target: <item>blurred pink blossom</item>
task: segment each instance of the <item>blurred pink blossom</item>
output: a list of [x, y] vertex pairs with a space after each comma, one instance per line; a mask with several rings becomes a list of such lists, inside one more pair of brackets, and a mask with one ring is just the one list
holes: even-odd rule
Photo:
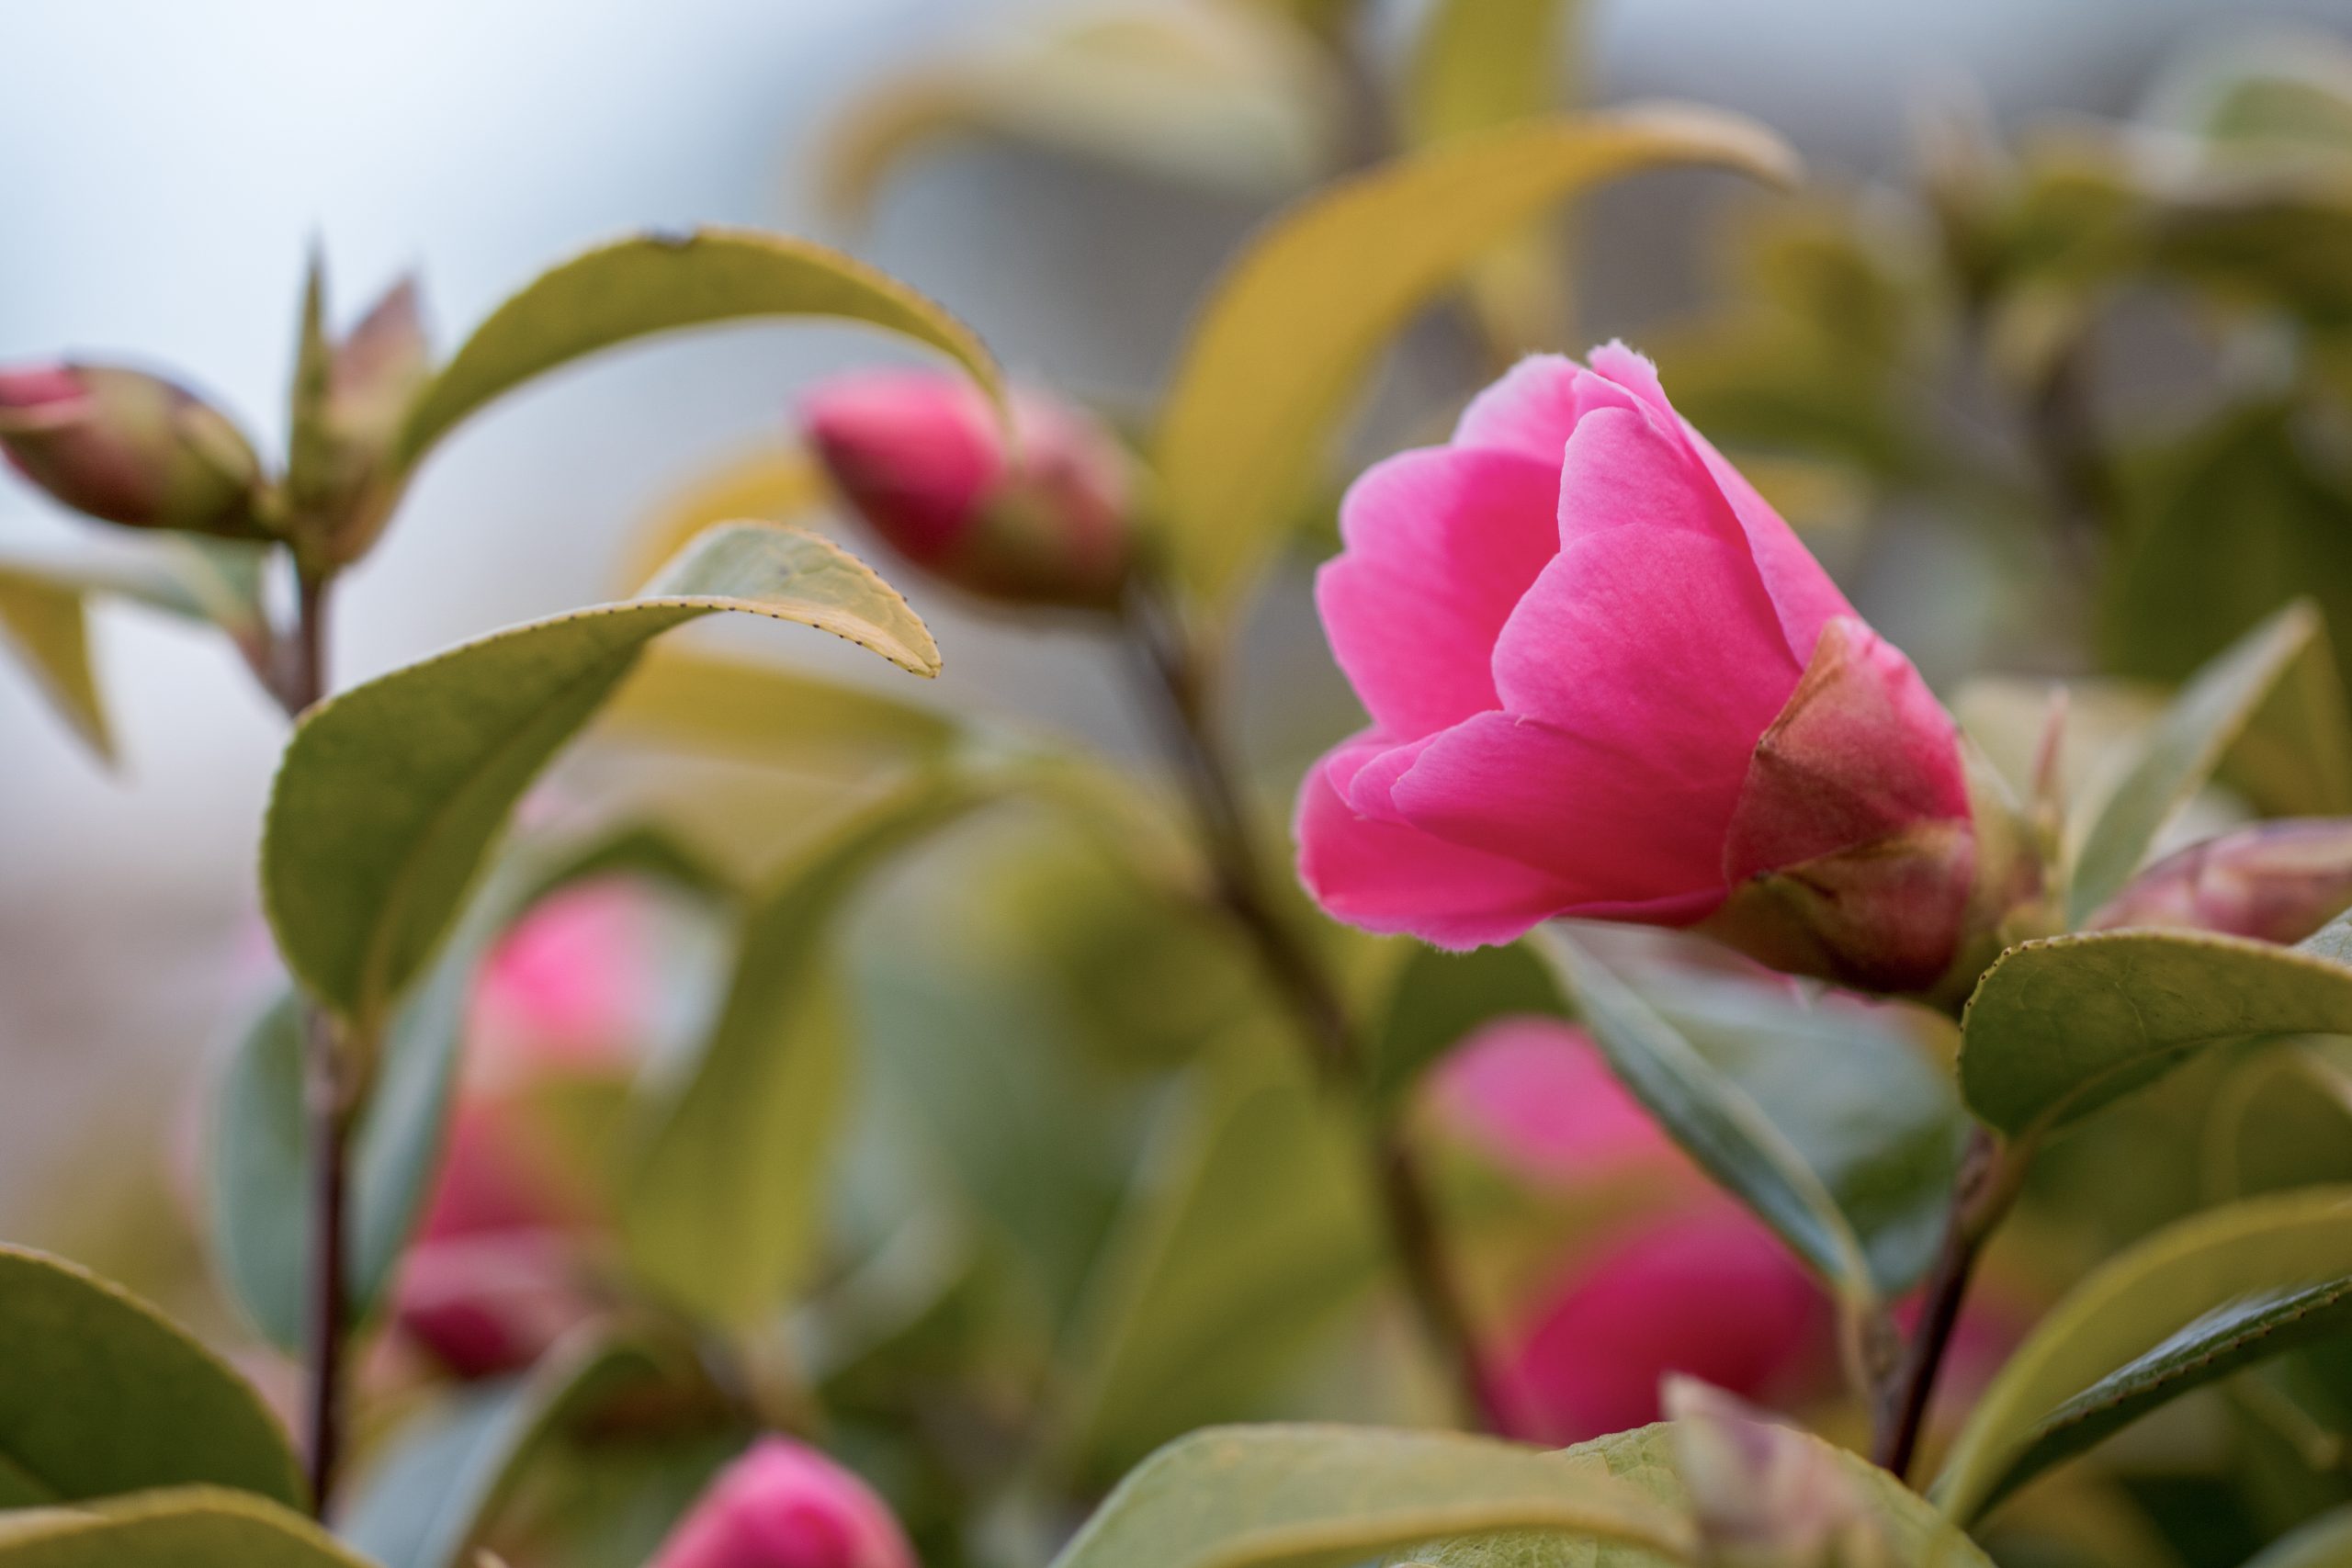
[[718, 1476], [658, 1550], [650, 1568], [917, 1568], [915, 1554], [889, 1509], [859, 1478], [814, 1450], [781, 1437], [763, 1438]]

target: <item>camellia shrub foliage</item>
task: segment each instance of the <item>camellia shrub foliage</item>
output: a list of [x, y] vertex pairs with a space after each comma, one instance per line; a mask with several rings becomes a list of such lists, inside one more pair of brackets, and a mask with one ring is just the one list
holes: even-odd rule
[[[212, 1082], [197, 1201], [217, 1281], [252, 1332], [232, 1359], [67, 1258], [0, 1247], [0, 1568], [1559, 1568], [2352, 1563], [2352, 723], [2343, 665], [2352, 609], [2352, 55], [2324, 41], [2183, 64], [2134, 120], [2001, 140], [1954, 114], [1926, 124], [1911, 174], [1864, 193], [1810, 177], [1762, 127], [1691, 106], [1572, 110], [1547, 72], [1568, 20], [1543, 0], [1438, 4], [1385, 77], [1347, 4], [1197, 4], [1061, 22], [881, 90], [841, 130], [827, 172], [851, 207], [942, 137], [1037, 139], [1191, 183], [1302, 187], [1210, 280], [1159, 404], [1139, 423], [1006, 377], [982, 340], [923, 295], [828, 247], [743, 229], [628, 237], [554, 266], [439, 353], [404, 282], [342, 330], [313, 265], [280, 454], [172, 378], [98, 359], [0, 367], [0, 446], [25, 483], [119, 536], [94, 554], [0, 561], [0, 623], [82, 742], [113, 744], [85, 645], [85, 602], [123, 597], [217, 629], [289, 726], [263, 824], [258, 895], [284, 966]], [[484, 635], [358, 685], [329, 668], [334, 607], [445, 436], [535, 378], [653, 333], [779, 318], [855, 322], [907, 351], [807, 390], [784, 446], [682, 500], [626, 596]], [[1721, 284], [1693, 315], [1576, 355], [1564, 210], [1604, 183], [1693, 165], [1742, 190]], [[1145, 764], [924, 699], [952, 659], [893, 580], [1053, 628], [1125, 677], [1160, 751]], [[1320, 633], [1363, 713], [1356, 729], [1243, 746], [1233, 708], [1265, 680], [1241, 631], [1305, 559]], [[1405, 450], [1351, 462], [1352, 415], [1392, 343], [1432, 315], [1495, 366]], [[1877, 542], [1939, 563], [1919, 664], [1861, 613]], [[872, 654], [864, 681], [795, 667], [816, 631]], [[2155, 334], [2185, 394], [2158, 400], [2115, 346]], [[782, 622], [715, 649], [687, 622]]]

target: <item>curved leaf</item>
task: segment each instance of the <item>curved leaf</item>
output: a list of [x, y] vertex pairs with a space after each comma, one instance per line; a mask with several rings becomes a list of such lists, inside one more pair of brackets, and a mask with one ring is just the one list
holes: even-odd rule
[[622, 1206], [622, 1228], [632, 1267], [664, 1295], [708, 1319], [729, 1325], [749, 1325], [779, 1305], [815, 1244], [825, 1169], [836, 1140], [847, 1083], [847, 1028], [830, 966], [833, 919], [871, 873], [894, 854], [992, 797], [989, 787], [952, 778], [920, 782], [864, 813], [752, 898], [741, 924], [726, 998], [684, 1080], [654, 1111], [632, 1161]]
[[1770, 1225], [1795, 1252], [1831, 1283], [1851, 1309], [1875, 1303], [1878, 1292], [1860, 1242], [1819, 1177], [1762, 1108], [1634, 991], [1568, 937], [1555, 929], [1544, 931], [1538, 940], [1577, 1002], [1580, 1015], [1623, 1081], [1697, 1162]]
[[2120, 930], [2030, 942], [2003, 954], [1981, 979], [1964, 1014], [1960, 1074], [1966, 1102], [1983, 1121], [2013, 1136], [2069, 1122], [2153, 1080], [2197, 1051], [2255, 1033], [2352, 1033], [2352, 969], [2311, 952], [2193, 931]]
[[869, 265], [824, 246], [758, 231], [713, 227], [673, 235], [644, 234], [595, 248], [543, 274], [486, 318], [429, 383], [401, 429], [395, 455], [401, 467], [412, 467], [450, 430], [495, 399], [540, 374], [593, 353], [651, 333], [719, 321], [767, 316], [834, 317], [868, 322], [935, 347], [966, 367], [993, 395], [1001, 392], [998, 368], [977, 335], [935, 303]]
[[707, 531], [636, 599], [506, 629], [366, 683], [314, 707], [300, 723], [279, 767], [264, 830], [264, 904], [289, 967], [317, 999], [370, 1041], [377, 1038], [395, 1000], [434, 952], [514, 802], [627, 674], [645, 644], [663, 630], [718, 611], [736, 611], [817, 626], [855, 642], [920, 675], [936, 672], [938, 651], [922, 623], [880, 577], [826, 540], [788, 526], [740, 523]]
[[300, 1507], [306, 1493], [300, 1466], [274, 1416], [244, 1380], [145, 1303], [74, 1265], [25, 1248], [0, 1247], [0, 1494], [15, 1503], [72, 1503], [156, 1487], [220, 1484]]
[[[1894, 1477], [1848, 1451], [1795, 1429], [1776, 1428], [1771, 1437], [1822, 1463], [1850, 1486], [1885, 1532], [1895, 1555], [1890, 1568], [1990, 1568], [1990, 1561], [1972, 1540]], [[1590, 1473], [1614, 1480], [1679, 1517], [1691, 1510], [1693, 1501], [1684, 1477], [1683, 1422], [1667, 1421], [1604, 1437], [1565, 1450], [1560, 1457]], [[1430, 1568], [1661, 1568], [1666, 1560], [1654, 1553], [1622, 1546], [1600, 1545], [1572, 1536], [1543, 1531], [1447, 1541], [1416, 1550], [1412, 1560]]]
[[786, 666], [657, 643], [610, 698], [600, 722], [600, 733], [625, 742], [714, 754], [805, 772], [860, 773], [892, 766], [911, 767], [943, 760], [967, 734], [956, 716], [855, 684]]
[[117, 758], [104, 702], [90, 664], [84, 595], [74, 589], [38, 575], [0, 566], [0, 642], [14, 648], [57, 713], [100, 761], [111, 764]]
[[2070, 924], [2081, 925], [2128, 882], [2174, 811], [2208, 781], [2232, 744], [2297, 657], [2310, 648], [2322, 630], [2318, 612], [2306, 601], [2297, 601], [2254, 628], [2200, 671], [2160, 718], [2088, 829], [2074, 859], [2068, 899]]
[[468, 1551], [551, 1439], [565, 1429], [624, 1404], [637, 1409], [664, 1399], [714, 1417], [725, 1407], [689, 1357], [592, 1333], [557, 1348], [526, 1374], [456, 1395], [449, 1409], [421, 1418], [415, 1429], [401, 1432], [342, 1523], [345, 1538], [388, 1568], [464, 1568]]
[[706, 528], [729, 521], [796, 522], [830, 505], [834, 498], [829, 479], [812, 455], [797, 446], [747, 452], [704, 473], [659, 505], [629, 543], [626, 555], [624, 589], [636, 591]]
[[2038, 1472], [2080, 1450], [2170, 1397], [2352, 1321], [2352, 1188], [2302, 1189], [2228, 1204], [2167, 1226], [2098, 1267], [2049, 1314], [2003, 1368], [1968, 1418], [1931, 1493], [1943, 1509], [1964, 1523], [1979, 1517]]
[[243, 1493], [192, 1485], [140, 1493], [90, 1510], [48, 1510], [0, 1519], [0, 1568], [372, 1568], [309, 1519], [272, 1502]]
[[1662, 107], [1587, 117], [1532, 119], [1406, 156], [1312, 195], [1274, 220], [1227, 270], [1202, 312], [1163, 407], [1155, 447], [1174, 570], [1213, 612], [1237, 598], [1315, 479], [1348, 400], [1378, 349], [1489, 248], [1549, 207], [1592, 185], [1642, 169], [1677, 164], [1709, 164], [1780, 180], [1792, 176], [1794, 158], [1773, 135], [1752, 121], [1706, 111]]
[[1334, 1568], [1374, 1559], [1382, 1551], [1440, 1536], [1536, 1528], [1567, 1532], [1585, 1541], [1618, 1541], [1651, 1548], [1676, 1561], [1687, 1557], [1692, 1540], [1688, 1524], [1624, 1486], [1569, 1460], [1490, 1439], [1449, 1433], [1293, 1424], [1205, 1428], [1162, 1448], [1125, 1479], [1054, 1562], [1053, 1568]]
[[2352, 1505], [2332, 1509], [2302, 1524], [2247, 1562], [2243, 1568], [2352, 1568]]

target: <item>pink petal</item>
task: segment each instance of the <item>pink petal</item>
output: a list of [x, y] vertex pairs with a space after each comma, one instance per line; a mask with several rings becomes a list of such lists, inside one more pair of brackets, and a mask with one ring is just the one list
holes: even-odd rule
[[1554, 520], [1559, 482], [1557, 468], [1508, 453], [1434, 448], [1404, 453], [1373, 467], [1349, 490], [1340, 513], [1346, 552], [1324, 565], [1317, 579], [1317, 601], [1335, 657], [1377, 725], [1393, 734], [1419, 736], [1497, 705], [1489, 652], [1515, 604], [1558, 547]]
[[1620, 1082], [1585, 1031], [1555, 1019], [1530, 1016], [1502, 1019], [1483, 1027], [1449, 1052], [1430, 1080], [1430, 1092], [1442, 1116], [1495, 1157], [1524, 1177], [1560, 1184], [1599, 1179], [1636, 1170], [1698, 1173], [1649, 1114]]
[[1570, 901], [1568, 890], [1547, 874], [1513, 860], [1453, 845], [1398, 822], [1373, 820], [1351, 808], [1334, 786], [1333, 777], [1391, 748], [1385, 741], [1358, 739], [1310, 770], [1302, 786], [1295, 825], [1300, 877], [1315, 897], [1333, 917], [1375, 932], [1412, 934], [1442, 947], [1457, 950], [1513, 940]]
[[1600, 409], [1635, 410], [1640, 406], [1627, 391], [1560, 355], [1538, 355], [1522, 358], [1500, 378], [1476, 396], [1462, 413], [1452, 442], [1455, 447], [1512, 451], [1556, 468], [1570, 434], [1584, 416]]

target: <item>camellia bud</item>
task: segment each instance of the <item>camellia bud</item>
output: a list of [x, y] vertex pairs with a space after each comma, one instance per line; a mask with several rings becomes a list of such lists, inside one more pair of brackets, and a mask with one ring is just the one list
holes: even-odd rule
[[1674, 1457], [1705, 1548], [1704, 1561], [1720, 1568], [1893, 1568], [1901, 1559], [1856, 1477], [1829, 1446], [1776, 1423], [1728, 1393], [1689, 1377], [1669, 1377], [1660, 1398], [1673, 1427]]
[[227, 416], [185, 389], [151, 374], [115, 366], [59, 364], [0, 369], [0, 449], [24, 476], [60, 502], [92, 517], [135, 527], [170, 529], [236, 537], [266, 536], [256, 513], [264, 478], [253, 448]]
[[399, 500], [403, 476], [393, 451], [402, 424], [432, 373], [431, 356], [414, 280], [404, 278], [389, 289], [345, 337], [336, 342], [325, 333], [323, 275], [315, 263], [305, 301], [303, 333], [286, 488], [298, 545], [337, 562], [356, 559], [371, 547]]
[[2188, 928], [2286, 944], [2301, 942], [2352, 905], [2352, 818], [2305, 818], [2264, 822], [2192, 845], [2149, 866], [2091, 918], [2092, 929], [2132, 927]]
[[760, 1440], [719, 1474], [657, 1551], [650, 1568], [917, 1568], [914, 1552], [887, 1506], [857, 1477], [809, 1447], [771, 1436]]
[[841, 494], [898, 552], [918, 567], [976, 594], [1014, 604], [1115, 608], [1134, 559], [1134, 465], [1109, 431], [1081, 411], [1034, 390], [1016, 390], [1012, 399], [1013, 439], [1009, 451], [995, 411], [981, 392], [957, 375], [930, 371], [897, 371], [844, 377], [818, 389], [802, 408], [808, 438]]

